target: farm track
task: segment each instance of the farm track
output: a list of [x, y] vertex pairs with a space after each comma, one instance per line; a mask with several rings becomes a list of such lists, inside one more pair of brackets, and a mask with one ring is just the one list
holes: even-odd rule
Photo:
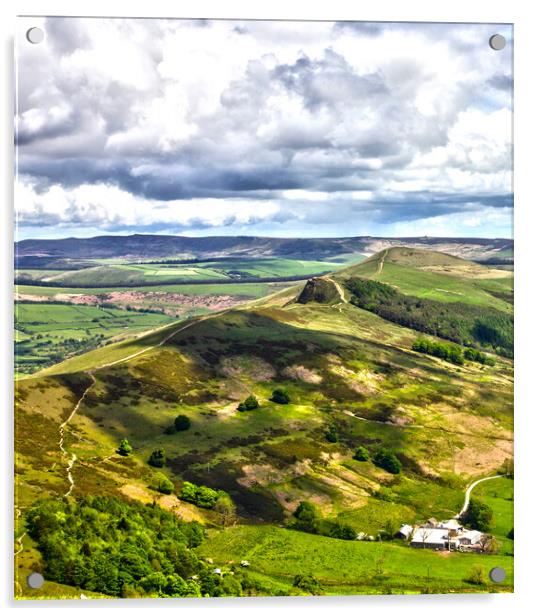
[[489, 477], [482, 478], [476, 481], [469, 485], [466, 491], [464, 504], [461, 510], [457, 515], [456, 518], [460, 518], [467, 510], [469, 506], [470, 500], [470, 496], [472, 491], [476, 486], [482, 482], [507, 476], [505, 473], [500, 475], [496, 475]]

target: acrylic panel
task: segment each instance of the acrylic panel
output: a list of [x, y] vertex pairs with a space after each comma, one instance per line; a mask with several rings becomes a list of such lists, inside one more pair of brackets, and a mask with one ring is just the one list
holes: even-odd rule
[[512, 27], [507, 24], [473, 24], [21, 17], [16, 37], [15, 422], [15, 597], [20, 598], [102, 598], [513, 592], [513, 438]]

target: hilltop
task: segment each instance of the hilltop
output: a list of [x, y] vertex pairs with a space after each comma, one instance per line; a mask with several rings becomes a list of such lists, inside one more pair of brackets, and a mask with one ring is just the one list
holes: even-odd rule
[[388, 284], [406, 294], [450, 303], [461, 302], [492, 307], [509, 313], [513, 312], [513, 277], [511, 272], [480, 264], [455, 256], [434, 251], [424, 250], [405, 246], [384, 249], [358, 264], [341, 269], [334, 273], [333, 278], [343, 283], [350, 278], [355, 277], [367, 278]]

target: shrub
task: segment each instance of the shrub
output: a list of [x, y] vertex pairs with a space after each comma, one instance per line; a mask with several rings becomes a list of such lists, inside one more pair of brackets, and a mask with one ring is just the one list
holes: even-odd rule
[[244, 411], [248, 411], [256, 409], [259, 407], [259, 403], [257, 399], [254, 395], [250, 395], [242, 402], [238, 404], [237, 410], [242, 412]]
[[286, 390], [279, 388], [274, 390], [270, 399], [272, 401], [279, 404], [290, 404], [290, 396]]
[[170, 479], [163, 474], [159, 473], [156, 477], [153, 485], [154, 485], [155, 489], [164, 494], [170, 494], [173, 492], [174, 486]]
[[514, 528], [513, 528], [508, 532], [507, 537], [509, 539], [514, 540]]
[[310, 575], [302, 575], [300, 574], [295, 576], [293, 583], [293, 587], [298, 588], [308, 594], [314, 595], [318, 595], [323, 594], [319, 583], [314, 576]]
[[391, 452], [384, 448], [381, 448], [375, 455], [373, 461], [375, 465], [393, 474], [399, 474], [402, 469], [401, 463], [394, 453]]
[[152, 452], [148, 460], [148, 464], [152, 466], [157, 468], [161, 468], [165, 465], [166, 461], [165, 452], [163, 449], [157, 449]]
[[133, 449], [128, 440], [123, 438], [120, 442], [118, 449], [116, 451], [119, 455], [126, 456], [128, 456], [131, 452], [132, 454]]
[[368, 450], [363, 446], [359, 446], [356, 450], [354, 454], [353, 459], [360, 461], [367, 461], [370, 459], [370, 455]]
[[181, 414], [176, 417], [174, 421], [174, 426], [176, 431], [184, 431], [188, 430], [191, 426], [191, 421], [188, 416]]
[[331, 424], [328, 428], [325, 435], [328, 442], [334, 443], [338, 442], [339, 438], [339, 436], [337, 428], [334, 424]]
[[176, 433], [177, 431], [174, 424], [172, 424], [164, 429], [164, 433], [167, 435], [172, 435]]
[[482, 565], [475, 565], [471, 570], [467, 576], [466, 581], [472, 584], [479, 585], [485, 585], [485, 574], [484, 569]]
[[357, 538], [357, 534], [353, 527], [350, 526], [337, 521], [333, 522], [325, 522], [325, 528], [321, 534], [324, 534], [330, 537], [335, 538], [346, 540], [354, 540]]
[[474, 529], [480, 530], [482, 532], [488, 532], [491, 528], [493, 521], [493, 512], [490, 506], [476, 499], [472, 498], [469, 504], [467, 511], [460, 518], [461, 522]]

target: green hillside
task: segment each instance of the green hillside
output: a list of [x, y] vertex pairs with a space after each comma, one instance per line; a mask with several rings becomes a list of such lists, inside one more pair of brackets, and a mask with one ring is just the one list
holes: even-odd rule
[[446, 254], [407, 248], [390, 248], [376, 254], [359, 264], [339, 271], [335, 277], [341, 281], [354, 276], [369, 278], [391, 285], [409, 295], [447, 302], [461, 302], [492, 307], [505, 312], [513, 313], [513, 276], [511, 272], [491, 268]]
[[[422, 575], [430, 588], [462, 592], [474, 589], [466, 579], [472, 566], [502, 564], [510, 574], [505, 589], [511, 587], [511, 554], [504, 550], [497, 556], [488, 555], [419, 553], [403, 544], [357, 543], [269, 526], [291, 526], [299, 502], [314, 502], [326, 528], [347, 528], [375, 536], [389, 526], [455, 516], [462, 506], [465, 486], [474, 478], [495, 473], [512, 454], [513, 416], [513, 361], [498, 356], [494, 366], [469, 361], [461, 366], [411, 350], [418, 333], [351, 304], [344, 281], [378, 262], [378, 257], [338, 273], [325, 288], [332, 294], [323, 304], [312, 289], [311, 301], [297, 302], [304, 283], [243, 306], [166, 325], [151, 332], [64, 361], [16, 384], [16, 467], [18, 508], [17, 537], [24, 532], [25, 510], [39, 497], [79, 499], [86, 495], [99, 494], [158, 504], [188, 521], [197, 519], [212, 529], [197, 553], [227, 567], [229, 560], [251, 559], [250, 581], [243, 588], [245, 593], [270, 594], [289, 590], [297, 574], [315, 575], [324, 592], [414, 592], [423, 589]], [[236, 507], [237, 527], [225, 530], [227, 513], [177, 498], [186, 482], [226, 492]], [[43, 557], [30, 537], [22, 537], [19, 559], [26, 569], [37, 565]], [[424, 273], [466, 284], [464, 277], [426, 272], [418, 267], [395, 265], [417, 278]], [[382, 466], [381, 452], [397, 457], [399, 473]], [[171, 495], [155, 489], [163, 474], [172, 482]], [[189, 418], [189, 428], [176, 432], [173, 427], [178, 414]], [[121, 440], [126, 438], [134, 450], [128, 456], [116, 453]], [[258, 407], [243, 412], [237, 407], [253, 395]], [[163, 449], [163, 465], [156, 468], [147, 462]], [[508, 487], [498, 485], [493, 504], [505, 508], [500, 493]], [[357, 447], [367, 450], [369, 459], [355, 459]], [[366, 574], [372, 564], [383, 569], [375, 575]], [[343, 551], [346, 565], [335, 572]], [[412, 575], [397, 573], [401, 562]], [[287, 398], [273, 394], [281, 389]]]

